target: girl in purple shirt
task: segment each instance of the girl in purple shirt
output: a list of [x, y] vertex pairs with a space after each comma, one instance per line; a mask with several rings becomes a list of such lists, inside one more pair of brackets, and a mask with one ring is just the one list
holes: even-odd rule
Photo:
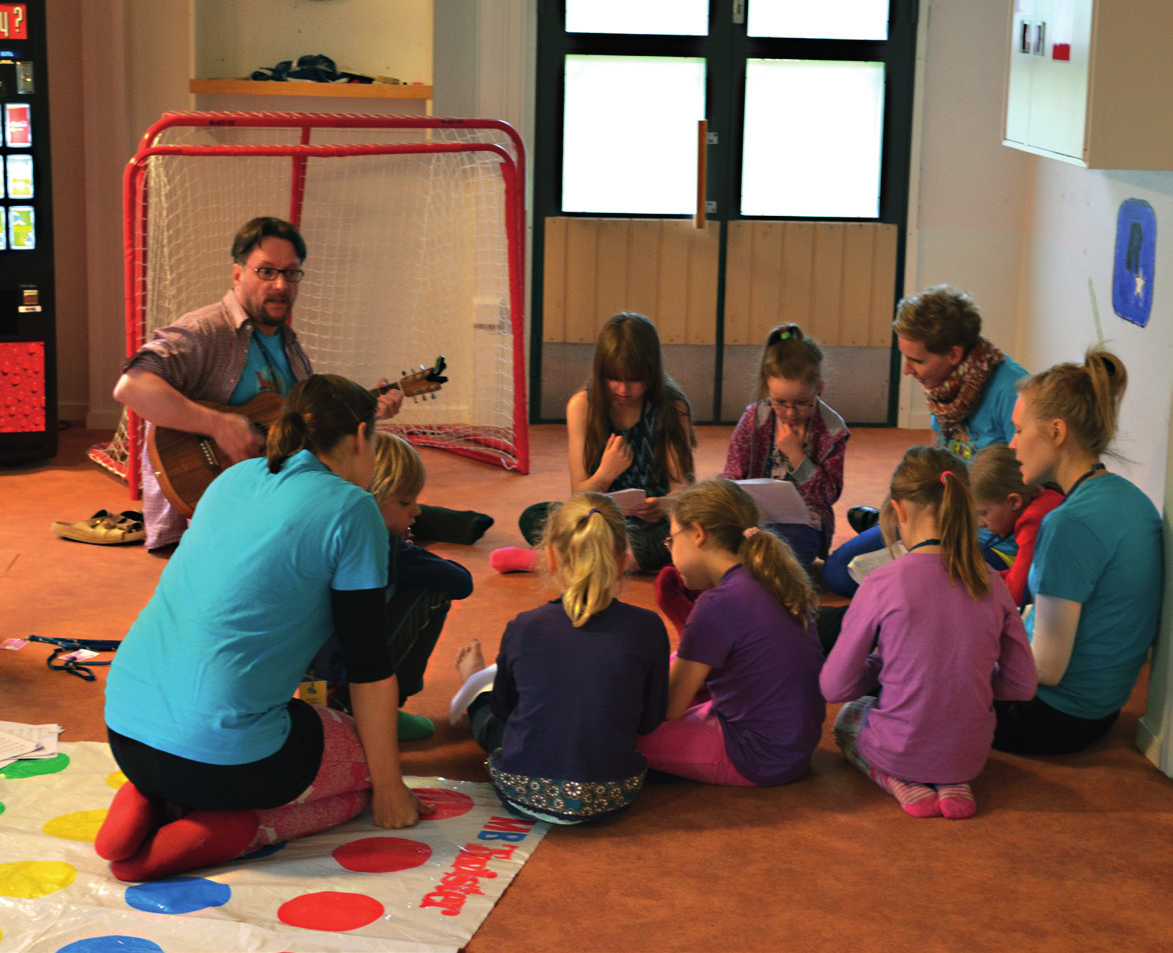
[[703, 591], [689, 613], [670, 674], [667, 722], [638, 741], [652, 768], [707, 783], [748, 786], [778, 785], [795, 780], [806, 771], [820, 738], [826, 709], [817, 684], [823, 657], [811, 618], [817, 600], [808, 578], [789, 547], [770, 532], [758, 529], [760, 517], [757, 505], [745, 490], [727, 479], [707, 480], [673, 498], [668, 545], [684, 586]]
[[[969, 783], [985, 766], [995, 729], [994, 699], [1025, 700], [1035, 695], [1035, 666], [1021, 618], [1000, 575], [985, 564], [978, 547], [975, 509], [965, 465], [960, 458], [941, 448], [914, 446], [905, 453], [891, 480], [889, 497], [881, 511], [881, 527], [889, 543], [899, 535], [909, 552], [865, 577], [844, 619], [843, 629], [819, 677], [824, 697], [831, 702], [846, 701], [835, 722], [835, 739], [845, 756], [915, 817], [969, 818], [977, 811]], [[864, 694], [879, 687], [878, 697]]]

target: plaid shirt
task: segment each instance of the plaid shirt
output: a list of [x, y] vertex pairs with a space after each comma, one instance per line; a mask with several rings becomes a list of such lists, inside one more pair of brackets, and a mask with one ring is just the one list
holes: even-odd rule
[[839, 498], [843, 488], [845, 448], [850, 433], [840, 416], [819, 398], [808, 427], [805, 442], [806, 454], [801, 461], [788, 461], [784, 473], [772, 472], [774, 448], [775, 415], [767, 400], [748, 406], [731, 435], [723, 477], [736, 480], [773, 476], [780, 478], [788, 476], [795, 484], [812, 514], [820, 519], [825, 545], [834, 535], [834, 504]]
[[[124, 363], [122, 370], [138, 368], [154, 373], [189, 399], [228, 403], [246, 365], [250, 343], [255, 329], [233, 291], [229, 291], [220, 302], [186, 314], [172, 325], [155, 331], [150, 341]], [[147, 549], [155, 549], [178, 541], [187, 526], [187, 520], [172, 508], [163, 495], [150, 464], [144, 444], [142, 460], [142, 486]], [[311, 364], [291, 327], [284, 323], [280, 328], [285, 352], [295, 379], [299, 381], [313, 374]]]

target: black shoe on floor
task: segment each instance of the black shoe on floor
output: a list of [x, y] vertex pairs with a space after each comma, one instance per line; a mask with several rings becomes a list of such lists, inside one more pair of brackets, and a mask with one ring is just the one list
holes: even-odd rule
[[858, 534], [877, 525], [879, 521], [879, 509], [868, 506], [856, 506], [849, 508], [847, 516], [848, 522], [851, 528]]

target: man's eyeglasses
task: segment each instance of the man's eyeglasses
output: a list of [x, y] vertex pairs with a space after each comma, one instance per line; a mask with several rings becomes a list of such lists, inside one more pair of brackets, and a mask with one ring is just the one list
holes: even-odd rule
[[769, 402], [773, 409], [778, 412], [792, 411], [797, 414], [804, 415], [811, 413], [815, 405], [814, 401], [804, 401], [792, 402], [776, 400], [771, 398]]
[[246, 265], [246, 267], [255, 272], [260, 279], [264, 281], [275, 281], [278, 275], [282, 275], [287, 283], [298, 283], [305, 277], [305, 272], [300, 269], [278, 269], [270, 267], [264, 267], [254, 268]]

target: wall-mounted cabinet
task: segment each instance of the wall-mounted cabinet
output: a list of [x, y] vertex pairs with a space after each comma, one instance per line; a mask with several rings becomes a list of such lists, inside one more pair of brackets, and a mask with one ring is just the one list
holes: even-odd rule
[[1010, 46], [1003, 144], [1089, 168], [1108, 169], [1173, 169], [1173, 124], [1167, 120], [1168, 100], [1173, 90], [1173, 57], [1166, 48], [1173, 24], [1173, 7], [1165, 0], [1011, 0]]

